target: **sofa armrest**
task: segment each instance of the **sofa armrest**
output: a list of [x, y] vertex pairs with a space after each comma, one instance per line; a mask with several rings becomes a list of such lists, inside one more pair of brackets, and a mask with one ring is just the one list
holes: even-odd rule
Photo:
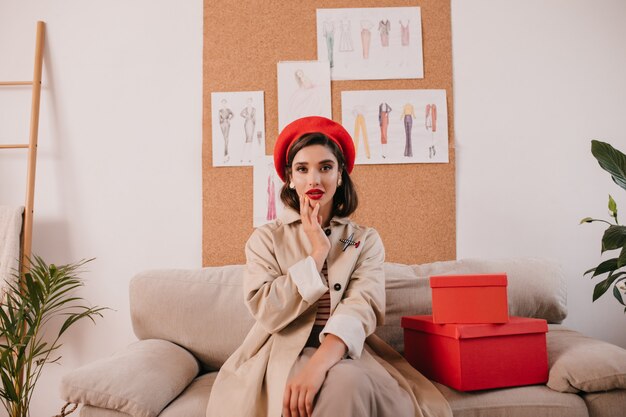
[[156, 417], [164, 407], [180, 394], [199, 373], [199, 365], [195, 358], [186, 350], [170, 342], [156, 339], [149, 339], [137, 342], [109, 358], [99, 360], [75, 370], [63, 377], [61, 384], [61, 395], [65, 401], [120, 411], [136, 417]]
[[626, 350], [615, 345], [586, 336], [558, 325], [550, 325], [547, 340], [549, 367], [549, 379], [546, 385], [555, 391], [575, 393], [607, 391], [615, 389], [626, 389]]

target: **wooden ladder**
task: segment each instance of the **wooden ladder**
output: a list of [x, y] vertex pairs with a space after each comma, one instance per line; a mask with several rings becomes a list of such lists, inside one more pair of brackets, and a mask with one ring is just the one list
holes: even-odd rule
[[31, 255], [32, 247], [32, 236], [34, 205], [34, 196], [37, 150], [39, 118], [41, 85], [44, 41], [44, 33], [45, 25], [43, 21], [38, 21], [37, 26], [34, 69], [33, 81], [0, 81], [0, 87], [11, 86], [32, 86], [32, 95], [31, 104], [29, 144], [0, 144], [0, 149], [14, 149], [19, 148], [28, 149], [27, 184], [23, 230], [23, 236], [21, 244], [21, 270], [24, 271], [27, 266]]

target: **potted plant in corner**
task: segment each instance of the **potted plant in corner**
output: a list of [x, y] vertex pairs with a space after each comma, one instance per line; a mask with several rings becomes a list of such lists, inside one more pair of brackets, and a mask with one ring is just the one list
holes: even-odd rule
[[[80, 269], [88, 260], [62, 266], [48, 265], [39, 256], [33, 256], [26, 271], [20, 275], [16, 273], [15, 282], [8, 284], [0, 312], [0, 376], [2, 384], [0, 388], [0, 401], [10, 417], [25, 417], [29, 415], [29, 406], [35, 386], [45, 364], [59, 362], [58, 350], [62, 345], [58, 340], [72, 325], [85, 318], [94, 321], [95, 316], [101, 316], [102, 307], [88, 307], [81, 304], [85, 301], [74, 294], [75, 290], [84, 285], [82, 280], [78, 275]], [[50, 326], [57, 323], [56, 318], [66, 318], [59, 323], [60, 327], [50, 336]], [[49, 332], [46, 338], [43, 333], [44, 327]]]
[[[597, 266], [585, 272], [584, 275], [592, 274], [591, 278], [607, 274], [605, 279], [596, 284], [593, 293], [593, 301], [597, 300], [612, 287], [614, 296], [623, 307], [626, 314], [626, 303], [624, 297], [626, 290], [626, 238], [626, 226], [619, 223], [617, 205], [613, 197], [609, 194], [608, 208], [614, 223], [605, 220], [588, 217], [582, 219], [581, 223], [603, 222], [609, 225], [603, 234], [601, 254], [607, 251], [619, 251], [616, 256], [602, 262]], [[626, 190], [626, 155], [607, 143], [592, 140], [591, 152], [603, 169], [611, 174], [613, 180], [617, 185]]]

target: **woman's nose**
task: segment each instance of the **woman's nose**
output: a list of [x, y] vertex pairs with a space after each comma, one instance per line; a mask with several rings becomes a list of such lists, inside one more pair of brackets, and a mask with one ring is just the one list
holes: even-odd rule
[[319, 183], [319, 173], [314, 170], [310, 170], [309, 173], [308, 181], [310, 186], [318, 185]]

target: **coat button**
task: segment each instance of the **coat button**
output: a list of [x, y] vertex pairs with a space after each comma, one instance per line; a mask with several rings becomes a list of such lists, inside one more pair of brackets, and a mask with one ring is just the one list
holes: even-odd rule
[[340, 291], [342, 287], [341, 288], [341, 284], [337, 283], [333, 285], [335, 286], [333, 287], [335, 291]]

